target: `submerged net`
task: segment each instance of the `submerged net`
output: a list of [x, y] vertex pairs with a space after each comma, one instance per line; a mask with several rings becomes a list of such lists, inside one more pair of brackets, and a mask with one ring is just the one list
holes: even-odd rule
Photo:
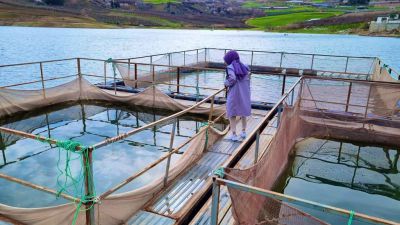
[[[83, 78], [78, 78], [63, 85], [41, 90], [17, 90], [4, 88], [0, 89], [0, 117], [15, 115], [15, 113], [19, 113], [26, 112], [48, 106], [67, 102], [86, 101], [103, 101], [115, 103], [122, 103], [126, 105], [150, 107], [160, 109], [174, 111], [181, 111], [189, 107], [169, 97], [152, 86], [137, 94], [125, 93], [116, 93], [100, 89], [93, 85]], [[95, 197], [96, 199], [94, 206], [88, 206], [95, 208], [95, 218], [96, 224], [120, 224], [126, 222], [135, 212], [141, 208], [159, 192], [164, 186], [164, 174], [161, 173], [159, 177], [155, 177], [153, 181], [146, 185], [138, 189], [134, 189], [100, 198], [95, 196], [74, 196], [81, 199], [81, 202], [70, 203], [56, 206], [40, 208], [21, 208], [0, 204], [0, 219], [3, 215], [6, 219], [24, 224], [85, 224], [85, 208], [82, 204], [86, 203], [86, 197]], [[183, 154], [178, 162], [170, 166], [167, 181], [171, 181], [200, 158], [204, 152], [220, 138], [226, 132], [220, 132], [209, 125], [200, 129], [198, 135], [189, 141], [186, 150]], [[211, 109], [208, 107], [199, 106], [189, 111], [191, 113], [208, 115]], [[68, 142], [57, 142], [62, 149], [73, 150], [80, 143], [73, 143]], [[221, 115], [224, 111], [224, 107], [220, 106], [215, 106], [213, 110], [213, 115]], [[83, 151], [84, 155], [88, 151]]]
[[[389, 146], [400, 146], [400, 86], [396, 84], [378, 83], [354, 81], [325, 80], [313, 78], [305, 78], [300, 85], [300, 91], [297, 100], [293, 106], [284, 105], [278, 129], [270, 144], [266, 150], [260, 161], [250, 168], [242, 170], [233, 168], [225, 170], [227, 179], [257, 187], [270, 190], [275, 186], [278, 179], [286, 167], [292, 150], [297, 142], [308, 137], [313, 137], [327, 139], [336, 139]], [[234, 216], [238, 224], [323, 224], [324, 222], [303, 212], [291, 203], [242, 191], [229, 187], [229, 192], [231, 196]]]

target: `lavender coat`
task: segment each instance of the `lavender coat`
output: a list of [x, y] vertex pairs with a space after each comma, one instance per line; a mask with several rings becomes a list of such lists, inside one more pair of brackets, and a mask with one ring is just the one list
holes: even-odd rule
[[227, 110], [227, 117], [229, 118], [235, 116], [242, 116], [244, 117], [252, 115], [251, 114], [250, 79], [249, 74], [245, 75], [242, 80], [237, 79], [232, 65], [227, 66], [227, 74], [225, 82], [225, 86], [229, 88], [228, 90], [226, 110]]

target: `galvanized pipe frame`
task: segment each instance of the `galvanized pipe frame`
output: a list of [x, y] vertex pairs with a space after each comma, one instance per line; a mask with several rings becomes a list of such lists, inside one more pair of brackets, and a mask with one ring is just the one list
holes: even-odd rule
[[371, 216], [364, 214], [327, 205], [307, 200], [276, 192], [232, 181], [213, 176], [213, 195], [212, 210], [214, 210], [212, 213], [211, 225], [217, 225], [217, 220], [212, 218], [218, 215], [218, 208], [213, 204], [220, 198], [215, 195], [219, 195], [219, 190], [221, 185], [225, 185], [229, 188], [231, 188], [250, 193], [256, 194], [278, 200], [284, 202], [291, 202], [298, 205], [316, 210], [323, 212], [327, 212], [332, 213], [336, 215], [349, 217], [353, 214], [353, 220], [357, 220], [363, 222], [390, 225], [395, 225], [399, 223], [376, 217]]
[[221, 89], [209, 96], [205, 98], [201, 101], [181, 111], [151, 123], [144, 126], [127, 132], [119, 135], [112, 138], [109, 138], [105, 140], [93, 145], [93, 149], [94, 147], [96, 149], [104, 146], [121, 140], [132, 135], [152, 127], [169, 120], [174, 119], [187, 113], [205, 103], [226, 89], [227, 88], [221, 88]]
[[[285, 103], [290, 93], [295, 91], [298, 85], [301, 85], [302, 81], [303, 81], [304, 77], [300, 77], [291, 87], [280, 99], [261, 121], [253, 131], [249, 134], [247, 139], [241, 143], [237, 151], [239, 152], [236, 154], [243, 154], [250, 148], [254, 141], [258, 141], [257, 140], [258, 133], [262, 132], [268, 125], [268, 124], [277, 113], [279, 113], [281, 105]], [[212, 208], [211, 213], [211, 225], [217, 224], [219, 207], [219, 195], [213, 193], [219, 193], [219, 185], [215, 185], [213, 182]], [[229, 160], [221, 166], [224, 168], [233, 166], [237, 162], [233, 160], [232, 155]]]
[[78, 76], [75, 74], [73, 75], [69, 75], [58, 77], [46, 79], [37, 80], [28, 82], [26, 82], [15, 84], [10, 85], [2, 86], [0, 88], [6, 88], [20, 86], [31, 84], [38, 83], [42, 83], [42, 90], [44, 91], [45, 89], [44, 82], [49, 81], [64, 79], [66, 78]]
[[[102, 200], [113, 193], [129, 183], [146, 172], [158, 165], [163, 161], [170, 158], [172, 155], [177, 153], [195, 138], [197, 137], [208, 130], [214, 123], [218, 121], [224, 116], [226, 112], [225, 112], [216, 117], [213, 121], [209, 121], [208, 125], [204, 129], [199, 131], [195, 135], [188, 139], [177, 147], [173, 149], [173, 141], [170, 142], [170, 150], [165, 154], [161, 157], [141, 170], [120, 183], [99, 196], [99, 199]], [[166, 170], [166, 174], [164, 177], [164, 185], [165, 187], [168, 181], [167, 178], [169, 170]], [[175, 132], [171, 132], [171, 139], [172, 141], [172, 137]], [[166, 168], [168, 169], [169, 165], [167, 164]], [[174, 127], [171, 129], [174, 130]]]
[[[100, 200], [103, 199], [117, 190], [118, 190], [141, 175], [160, 163], [161, 162], [166, 159], [170, 159], [170, 155], [177, 153], [185, 146], [196, 137], [203, 133], [213, 124], [221, 119], [225, 112], [224, 112], [212, 121], [210, 121], [206, 128], [199, 132], [187, 140], [176, 148], [172, 148], [173, 143], [173, 139], [175, 135], [175, 125], [172, 130], [171, 135], [170, 151], [162, 157], [134, 175], [129, 178], [120, 184], [106, 192], [99, 197]], [[0, 178], [1, 178], [41, 191], [49, 193], [54, 195], [58, 195], [58, 192], [43, 186], [37, 185], [27, 181], [16, 178], [0, 173]], [[56, 140], [40, 136], [36, 136], [32, 134], [8, 128], [0, 127], [0, 131], [12, 134], [21, 136], [27, 138], [44, 141], [54, 145], [57, 141]], [[86, 203], [85, 206], [87, 209], [86, 214], [86, 218], [87, 224], [93, 224], [94, 218], [94, 212], [90, 210], [90, 204], [95, 204], [98, 202], [93, 200], [93, 201]], [[90, 181], [94, 178], [87, 175], [89, 174], [93, 175], [93, 173], [89, 173], [85, 168], [85, 191], [87, 195], [91, 195], [93, 192], [93, 190], [89, 190], [88, 186]], [[80, 199], [74, 197], [64, 193], [62, 193], [58, 196], [60, 196], [66, 199], [77, 203], [81, 201]], [[84, 163], [88, 160], [92, 172], [92, 156], [93, 147], [88, 147], [88, 153], [89, 159], [83, 158]], [[165, 178], [168, 174], [169, 163], [168, 162]], [[81, 146], [77, 146], [76, 150], [82, 150]], [[166, 185], [167, 179], [164, 184]]]
[[80, 199], [74, 197], [64, 193], [60, 193], [59, 195], [58, 191], [39, 185], [20, 179], [11, 176], [5, 175], [7, 174], [0, 173], [0, 178], [16, 183], [41, 191], [51, 194], [55, 196], [59, 196], [67, 200], [78, 203], [79, 201], [80, 203]]
[[[179, 84], [164, 82], [160, 82], [154, 81], [156, 82], [150, 81], [142, 81], [140, 80], [124, 79], [132, 82], [141, 83], [150, 83], [156, 85], [168, 85], [177, 86], [193, 88], [197, 88], [196, 86], [190, 85]], [[216, 91], [220, 89], [216, 88], [213, 88], [201, 86], [197, 87], [199, 88], [209, 90], [214, 90]], [[82, 74], [82, 76], [94, 77], [103, 78], [105, 77], [103, 76], [101, 76], [89, 74]], [[106, 77], [109, 78], [114, 78], [112, 77]]]
[[[376, 57], [369, 57], [353, 56], [335, 55], [319, 54], [305, 53], [285, 52], [266, 51], [256, 50], [247, 50], [239, 49], [238, 52], [246, 52], [250, 54], [251, 54], [251, 65], [253, 65], [254, 53], [276, 54], [280, 54], [280, 66], [282, 69], [283, 56], [286, 55], [294, 55], [311, 56], [311, 66], [308, 68], [301, 68], [304, 69], [313, 69], [314, 65], [314, 60], [315, 56], [324, 57], [341, 58], [345, 58], [346, 62], [344, 71], [324, 71], [327, 72], [343, 72], [347, 74], [348, 65], [349, 59], [368, 59], [373, 60], [378, 58]], [[227, 50], [231, 50], [232, 49], [212, 48], [207, 48], [205, 49], [225, 51], [225, 54]], [[356, 74], [363, 74], [361, 73], [353, 73]], [[322, 70], [317, 70], [323, 72], [325, 72]]]
[[215, 48], [210, 48], [208, 47], [204, 49], [219, 50], [224, 50], [222, 51], [230, 50], [234, 50], [240, 52], [249, 52], [260, 53], [279, 54], [285, 54], [300, 55], [304, 55], [313, 56], [311, 55], [320, 56], [336, 57], [345, 58], [347, 57], [352, 58], [371, 59], [373, 59], [378, 58], [376, 57], [370, 57], [356, 56], [338, 55], [319, 54], [307, 53], [290, 52], [278, 51], [272, 51], [254, 50], [237, 49], [233, 49]]
[[[309, 79], [320, 79], [316, 77], [301, 77], [290, 89], [289, 91], [285, 93], [275, 106], [268, 113], [265, 117], [263, 121], [250, 135], [250, 139], [240, 145], [239, 148], [248, 149], [250, 146], [248, 142], [252, 139], [255, 139], [256, 143], [256, 147], [255, 156], [258, 156], [258, 149], [259, 134], [262, 129], [261, 126], [264, 122], [268, 122], [277, 112], [279, 115], [281, 105], [286, 101], [290, 93], [294, 93], [297, 85], [301, 83], [308, 78]], [[213, 181], [211, 211], [211, 225], [215, 225], [218, 223], [219, 201], [220, 185], [222, 185], [232, 181], [225, 180], [214, 176]], [[355, 213], [355, 215], [363, 220], [367, 221], [372, 221], [377, 222], [381, 224], [399, 224], [392, 221], [385, 220], [378, 218], [358, 213]], [[239, 185], [243, 185], [250, 190], [254, 190], [269, 191], [238, 183], [234, 183]], [[350, 215], [351, 211], [339, 209], [339, 214], [343, 214]], [[355, 82], [366, 83], [374, 83], [374, 81], [357, 81]], [[381, 82], [389, 85], [400, 85], [388, 82]], [[281, 194], [284, 197], [280, 200], [289, 200], [283, 198], [288, 196]], [[310, 204], [306, 204], [305, 206], [314, 205], [314, 203]], [[354, 80], [346, 80], [344, 81], [354, 82]], [[222, 167], [228, 167], [227, 163]], [[299, 90], [299, 94], [301, 94], [301, 90]], [[330, 211], [331, 209], [335, 207], [329, 208]], [[256, 157], [254, 161], [256, 163]], [[219, 179], [220, 183], [217, 182]], [[338, 80], [343, 80], [342, 78]], [[255, 191], [251, 193], [256, 193]], [[271, 197], [270, 195], [266, 197]], [[309, 201], [303, 200], [307, 202]]]
[[[131, 63], [133, 62], [129, 63], [135, 65], [148, 66], [165, 67], [169, 67], [177, 69], [181, 69], [200, 70], [204, 70], [208, 71], [209, 70], [225, 72], [225, 69], [219, 68], [208, 67], [188, 66], [173, 66], [175, 65], [170, 66], [161, 64], [157, 64], [139, 63]], [[330, 71], [328, 70], [317, 70], [317, 72], [326, 73], [335, 73], [343, 75], [351, 75], [366, 76], [370, 76], [370, 74], [348, 72]], [[274, 76], [284, 76], [295, 77], [308, 76], [306, 75], [284, 74], [280, 73], [262, 72], [258, 72], [255, 74], [259, 75]], [[115, 63], [126, 64], [129, 62], [114, 60]], [[346, 79], [344, 78], [328, 78], [331, 79]], [[355, 79], [349, 79], [352, 80], [357, 80]], [[303, 69], [298, 69], [301, 70]]]

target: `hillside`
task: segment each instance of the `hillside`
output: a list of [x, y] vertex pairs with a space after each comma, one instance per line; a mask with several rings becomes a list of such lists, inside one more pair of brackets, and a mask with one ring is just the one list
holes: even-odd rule
[[[358, 10], [356, 6], [336, 5], [324, 5], [324, 0], [315, 0], [301, 4], [292, 4], [282, 1], [249, 0], [245, 1], [225, 0], [204, 1], [199, 0], [62, 0], [0, 0], [0, 25], [23, 26], [70, 27], [103, 28], [148, 27], [183, 28], [252, 29], [276, 32], [329, 33], [355, 33], [368, 34], [368, 22], [380, 15], [386, 15], [400, 10], [400, 6], [394, 7], [366, 7], [362, 10]], [[45, 4], [45, 1], [64, 1], [62, 5]]]
[[[121, 27], [138, 26], [161, 27], [172, 27], [176, 28], [181, 27], [208, 28], [212, 27], [217, 28], [248, 28], [244, 21], [251, 17], [263, 15], [262, 11], [255, 9], [248, 9], [240, 7], [240, 3], [226, 3], [222, 1], [218, 4], [210, 5], [206, 3], [198, 2], [179, 2], [175, 0], [145, 0], [141, 1], [129, 0], [121, 1], [117, 7], [110, 6], [109, 1], [103, 0], [79, 0], [81, 1], [66, 0], [63, 6], [55, 6], [43, 4], [36, 4], [28, 0], [0, 0], [0, 25], [53, 26], [72, 27], [80, 26], [85, 27]], [[129, 5], [122, 2], [129, 2]]]

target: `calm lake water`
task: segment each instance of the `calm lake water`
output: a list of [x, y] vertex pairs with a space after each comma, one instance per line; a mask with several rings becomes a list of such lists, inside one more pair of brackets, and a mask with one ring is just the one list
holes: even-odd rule
[[[256, 50], [278, 51], [329, 54], [361, 56], [377, 56], [396, 69], [400, 71], [400, 64], [398, 60], [400, 56], [400, 38], [368, 37], [349, 35], [324, 35], [267, 33], [258, 31], [226, 31], [194, 30], [146, 29], [84, 29], [50, 28], [8, 27], [0, 27], [0, 64], [8, 64], [33, 61], [78, 57], [100, 58], [100, 59], [133, 57], [166, 52], [208, 47], [229, 48]], [[276, 76], [265, 77], [254, 75], [252, 81], [252, 101], [263, 101], [272, 103], [279, 99], [282, 82], [282, 77]], [[38, 64], [30, 66], [5, 68], [0, 69], [1, 85], [7, 85], [35, 80], [40, 80], [40, 72]], [[72, 74], [64, 68], [72, 69], [76, 74], [75, 61], [70, 61], [56, 65], [44, 65], [45, 78], [58, 77]], [[223, 86], [224, 74], [220, 73], [200, 74], [199, 81], [200, 86], [220, 88]], [[196, 76], [194, 75], [181, 78], [181, 83], [195, 85]], [[100, 62], [93, 71], [83, 69], [83, 73], [90, 72], [102, 75], [103, 66]], [[45, 86], [49, 87], [66, 82], [71, 79], [46, 82]], [[23, 89], [41, 88], [40, 82], [29, 86], [15, 87]], [[183, 88], [182, 90], [195, 94], [194, 88]], [[288, 79], [287, 89], [296, 79]], [[209, 94], [213, 91], [202, 90], [202, 94]], [[102, 78], [94, 81], [94, 83], [102, 82]]]
[[[98, 104], [74, 104], [76, 105], [51, 107], [39, 112], [25, 113], [23, 117], [19, 116], [0, 120], [0, 125], [38, 135], [54, 138], [58, 140], [75, 140], [86, 146], [92, 145], [103, 140], [142, 126], [173, 113], [165, 111], [162, 115], [159, 109], [156, 114], [153, 110], [146, 109]], [[151, 129], [140, 132], [123, 140], [95, 150], [93, 154], [93, 163], [94, 181], [97, 194], [101, 194], [151, 163], [157, 160], [169, 150], [169, 146], [172, 124], [166, 123]], [[58, 190], [57, 179], [63, 184], [64, 175], [59, 176], [65, 165], [65, 151], [59, 152], [56, 146], [39, 142], [34, 140], [21, 138], [17, 136], [3, 133], [0, 136], [0, 172], [24, 180]], [[61, 198], [56, 198], [52, 195], [5, 180], [0, 178], [0, 203], [20, 207], [41, 207], [59, 204], [67, 201]], [[197, 117], [186, 116], [178, 118], [174, 147], [178, 146], [194, 135], [199, 129], [205, 120]], [[156, 177], [162, 176], [165, 172], [165, 160], [117, 192], [123, 192], [135, 189], [151, 182]], [[77, 180], [80, 168], [80, 161], [78, 159], [71, 162], [72, 173]], [[182, 154], [173, 154], [172, 163], [179, 159]], [[217, 124], [217, 127], [223, 128], [221, 124]], [[70, 194], [73, 189], [67, 189]], [[71, 157], [76, 158], [77, 154]], [[187, 145], [182, 150], [186, 150]]]
[[[309, 138], [297, 143], [294, 156], [291, 158], [286, 172], [281, 178], [281, 183], [277, 189], [279, 192], [309, 200], [329, 205], [395, 221], [400, 223], [400, 217], [399, 213], [400, 207], [400, 163], [399, 159], [400, 155], [400, 150], [391, 148], [372, 146], [361, 146], [354, 143], [342, 142], [311, 138]], [[326, 221], [333, 224], [346, 224], [348, 218], [325, 214], [308, 208], [300, 208], [305, 211]]]
[[122, 58], [189, 49], [209, 47], [246, 49], [253, 50], [262, 50], [329, 54], [363, 56], [376, 56], [382, 58], [384, 62], [400, 70], [400, 64], [398, 60], [400, 56], [400, 38], [368, 37], [349, 35], [324, 35], [302, 34], [290, 34], [286, 36], [280, 33], [269, 33], [258, 31], [229, 31], [150, 29], [85, 29], [51, 28], [7, 27], [0, 27], [0, 64], [5, 64], [75, 57], [86, 57], [106, 59], [110, 58]]

